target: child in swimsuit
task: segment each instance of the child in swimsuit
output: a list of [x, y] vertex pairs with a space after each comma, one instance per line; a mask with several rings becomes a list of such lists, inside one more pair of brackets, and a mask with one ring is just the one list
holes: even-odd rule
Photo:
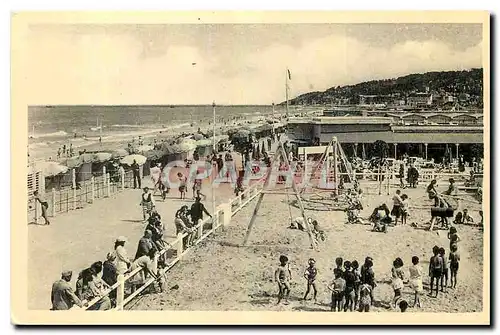
[[359, 312], [369, 312], [371, 304], [371, 295], [372, 289], [370, 285], [366, 284], [362, 284], [360, 287], [360, 293], [359, 308]]
[[359, 292], [361, 281], [361, 274], [359, 270], [359, 264], [357, 260], [353, 260], [351, 264], [353, 273], [354, 273], [355, 279], [355, 294], [354, 303], [355, 307], [353, 308], [357, 309], [359, 304]]
[[396, 308], [398, 302], [401, 298], [401, 292], [404, 287], [404, 275], [403, 264], [404, 266], [402, 259], [398, 257], [398, 258], [395, 259], [393, 263], [393, 267], [391, 271], [392, 273], [392, 284], [394, 292], [394, 297], [393, 302], [394, 308]]
[[452, 227], [454, 226], [450, 227], [448, 234], [447, 235], [449, 236], [447, 236], [450, 241], [450, 251], [453, 244], [457, 245], [457, 249], [458, 247], [458, 243], [461, 240], [457, 232], [457, 231], [456, 227]]
[[430, 289], [429, 297], [430, 296], [432, 296], [433, 286], [435, 281], [436, 287], [436, 297], [437, 297], [439, 289], [439, 281], [442, 275], [443, 267], [443, 260], [439, 255], [439, 247], [434, 245], [433, 250], [433, 255], [430, 259], [429, 264]]
[[441, 279], [441, 292], [447, 293], [446, 292], [445, 288], [446, 289], [448, 281], [448, 262], [445, 256], [445, 249], [442, 247], [440, 247], [439, 250], [439, 254], [443, 261], [443, 271]]
[[450, 280], [450, 286], [451, 288], [455, 288], [457, 283], [457, 276], [459, 267], [460, 257], [460, 256], [457, 250], [458, 249], [456, 244], [452, 244], [454, 245], [451, 245], [451, 251], [449, 255], [450, 265], [450, 271], [451, 275]]
[[342, 271], [336, 268], [334, 271], [335, 278], [332, 283], [327, 288], [332, 291], [332, 300], [331, 311], [342, 311], [343, 307], [343, 302], [345, 287], [345, 281], [342, 277]]
[[287, 300], [290, 293], [291, 286], [290, 288], [291, 273], [288, 262], [288, 257], [283, 255], [279, 257], [280, 265], [275, 272], [275, 280], [278, 284], [279, 291], [278, 296], [278, 305], [284, 297]]
[[318, 271], [316, 267], [315, 266], [315, 260], [311, 257], [308, 262], [308, 266], [309, 265], [306, 269], [304, 273], [304, 277], [307, 281], [307, 289], [305, 294], [303, 300], [306, 300], [312, 286], [314, 296], [314, 300], [316, 303], [317, 299], [317, 290], [315, 282], [317, 275]]
[[420, 300], [420, 295], [423, 291], [422, 273], [422, 269], [419, 263], [419, 257], [413, 255], [412, 260], [413, 265], [409, 268], [410, 278], [410, 285], [413, 289], [415, 295], [413, 307], [422, 307]]
[[345, 289], [344, 293], [345, 299], [344, 311], [346, 312], [348, 309], [353, 312], [355, 303], [355, 284], [356, 278], [354, 273], [351, 267], [351, 261], [345, 261], [344, 264], [345, 272], [344, 270]]

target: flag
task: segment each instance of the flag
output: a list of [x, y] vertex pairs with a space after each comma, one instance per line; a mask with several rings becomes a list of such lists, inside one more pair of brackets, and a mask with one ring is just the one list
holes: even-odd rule
[[287, 69], [287, 72], [289, 80], [291, 80], [291, 73], [289, 69]]

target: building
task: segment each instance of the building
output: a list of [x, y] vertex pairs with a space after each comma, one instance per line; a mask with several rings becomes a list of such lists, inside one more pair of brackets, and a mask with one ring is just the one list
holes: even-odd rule
[[433, 98], [432, 94], [428, 93], [423, 93], [417, 92], [419, 93], [414, 93], [409, 95], [407, 98], [407, 105], [411, 106], [420, 107], [428, 106], [432, 105], [433, 99]]
[[[405, 124], [398, 123], [398, 118], [393, 116], [383, 117], [361, 117], [357, 116], [301, 118], [290, 118], [288, 125], [288, 137], [297, 146], [327, 145], [333, 136], [337, 137], [347, 155], [368, 156], [372, 155], [373, 143], [378, 140], [384, 141], [390, 145], [392, 154], [389, 156], [397, 158], [404, 154], [423, 157], [427, 159], [434, 158], [435, 162], [440, 162], [449, 148], [453, 148], [454, 156], [458, 156], [462, 152], [466, 160], [470, 160], [473, 146], [483, 147], [483, 127], [479, 124], [473, 124], [451, 125], [449, 120], [453, 121], [452, 115], [438, 115], [434, 113], [427, 117], [427, 116], [412, 113], [400, 118]], [[472, 118], [463, 116], [464, 121], [471, 122]], [[428, 119], [434, 120], [436, 124], [429, 124]], [[480, 118], [472, 117], [477, 120]]]

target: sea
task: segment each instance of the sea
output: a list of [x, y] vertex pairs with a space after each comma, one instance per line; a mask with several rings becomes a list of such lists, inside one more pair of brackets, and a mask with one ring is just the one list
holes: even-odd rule
[[[149, 106], [29, 106], [28, 111], [28, 124], [29, 146], [31, 150], [58, 143], [64, 143], [70, 140], [74, 146], [83, 145], [93, 141], [98, 141], [100, 137], [103, 142], [109, 142], [126, 140], [132, 138], [174, 129], [178, 130], [191, 125], [205, 124], [213, 119], [213, 112], [212, 105], [197, 105]], [[272, 106], [264, 105], [240, 105], [236, 106], [216, 106], [216, 118], [219, 122], [237, 117], [248, 119], [271, 116], [273, 112]], [[276, 116], [285, 111], [285, 106], [275, 106]]]

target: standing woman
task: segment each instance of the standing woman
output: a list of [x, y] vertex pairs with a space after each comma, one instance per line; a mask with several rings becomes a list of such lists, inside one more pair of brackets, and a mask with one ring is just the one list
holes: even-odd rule
[[400, 186], [401, 188], [405, 188], [405, 182], [404, 184], [405, 177], [404, 179], [405, 169], [404, 164], [400, 164], [399, 172]]
[[124, 274], [130, 266], [131, 262], [127, 254], [127, 252], [124, 246], [126, 242], [127, 241], [125, 237], [121, 236], [116, 239], [115, 244], [116, 266], [117, 274]]

